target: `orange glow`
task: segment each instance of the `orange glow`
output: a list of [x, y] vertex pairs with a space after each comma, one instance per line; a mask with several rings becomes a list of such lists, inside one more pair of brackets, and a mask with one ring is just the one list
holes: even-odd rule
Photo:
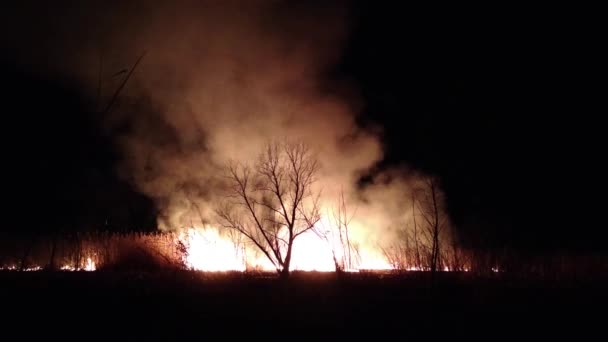
[[188, 251], [185, 262], [186, 266], [191, 269], [203, 271], [244, 271], [246, 268], [245, 259], [240, 249], [230, 240], [220, 236], [217, 230], [213, 229], [189, 229], [178, 238], [183, 241], [186, 246], [188, 246]]
[[308, 231], [297, 238], [294, 242], [293, 252], [292, 269], [306, 271], [321, 271], [330, 272], [335, 270], [335, 265], [333, 261], [332, 251], [329, 245], [311, 231]]
[[96, 269], [96, 265], [94, 261], [93, 261], [91, 257], [87, 257], [87, 260], [83, 268], [78, 268], [78, 269], [71, 265], [65, 265], [60, 268], [61, 270], [66, 271], [95, 271]]
[[370, 251], [362, 251], [361, 256], [361, 261], [357, 268], [367, 270], [389, 270], [393, 268], [383, 256], [379, 254], [374, 253]]
[[[179, 238], [187, 248], [187, 255], [185, 261], [187, 267], [194, 270], [215, 272], [220, 271], [241, 271], [250, 270], [275, 271], [274, 267], [270, 261], [251, 247], [239, 246], [229, 238], [219, 234], [216, 228], [209, 227], [204, 229], [191, 228], [180, 234]], [[295, 239], [293, 248], [291, 265], [290, 270], [333, 272], [335, 268], [333, 253], [339, 258], [344, 255], [344, 251], [331, 241], [324, 240], [312, 231], [308, 231]], [[359, 269], [382, 270], [392, 269], [389, 263], [380, 255], [364, 251], [361, 255], [361, 262], [357, 267], [345, 271], [355, 271]]]
[[96, 265], [94, 261], [89, 257], [88, 259], [87, 257], [87, 261], [84, 268], [82, 269], [85, 271], [95, 271], [96, 269]]

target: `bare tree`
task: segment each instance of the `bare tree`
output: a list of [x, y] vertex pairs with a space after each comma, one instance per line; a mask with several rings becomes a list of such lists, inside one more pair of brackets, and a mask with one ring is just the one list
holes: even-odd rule
[[223, 227], [239, 232], [258, 248], [274, 266], [281, 278], [289, 277], [294, 240], [302, 234], [314, 228], [320, 218], [318, 202], [320, 194], [314, 192], [313, 187], [319, 167], [318, 162], [307, 146], [302, 143], [272, 143], [267, 146], [253, 167], [237, 163], [230, 163], [227, 169], [228, 191], [225, 203], [216, 211]]
[[425, 246], [428, 253], [428, 260], [430, 271], [434, 274], [442, 264], [441, 257], [441, 236], [447, 224], [447, 218], [443, 211], [440, 191], [437, 179], [433, 177], [428, 177], [424, 179], [423, 186], [416, 191], [417, 195], [416, 197], [418, 205], [420, 216], [423, 220], [422, 233], [424, 237]]
[[410, 260], [411, 251], [409, 241], [409, 235], [407, 230], [400, 230], [398, 233], [399, 237], [398, 241], [392, 244], [388, 247], [383, 246], [379, 244], [378, 246], [381, 251], [386, 259], [393, 268], [400, 271], [409, 270], [410, 268], [411, 258]]
[[411, 196], [412, 214], [410, 223], [405, 224], [398, 230], [395, 241], [387, 248], [381, 247], [384, 255], [394, 268], [401, 270], [425, 270], [434, 273], [443, 266], [452, 266], [456, 265], [460, 268], [464, 268], [460, 259], [461, 255], [452, 253], [448, 256], [454, 258], [453, 262], [448, 264], [445, 259], [445, 254], [450, 252], [446, 235], [448, 222], [443, 206], [442, 194], [437, 179], [433, 177], [425, 177], [422, 182], [412, 189]]
[[330, 246], [335, 267], [336, 272], [341, 272], [349, 269], [353, 269], [359, 258], [358, 246], [351, 241], [349, 226], [355, 214], [356, 210], [351, 213], [348, 211], [343, 191], [341, 190], [338, 204], [328, 215], [332, 220], [327, 227], [317, 227], [313, 231]]
[[416, 219], [416, 212], [415, 208], [416, 204], [415, 195], [412, 191], [412, 196], [411, 200], [412, 204], [412, 217], [413, 229], [414, 251], [414, 257], [415, 263], [414, 267], [417, 271], [422, 269], [422, 265], [419, 244], [418, 227]]

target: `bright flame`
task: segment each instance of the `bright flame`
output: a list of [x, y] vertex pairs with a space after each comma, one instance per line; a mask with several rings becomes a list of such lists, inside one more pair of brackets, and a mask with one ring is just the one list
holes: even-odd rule
[[291, 269], [309, 271], [321, 271], [330, 272], [335, 270], [335, 268], [331, 247], [312, 231], [309, 231], [297, 237], [294, 243]]
[[[197, 229], [191, 228], [182, 233], [178, 239], [187, 247], [187, 255], [184, 260], [187, 267], [194, 270], [215, 272], [220, 271], [242, 271], [254, 269], [265, 271], [274, 271], [275, 267], [266, 257], [251, 247], [247, 248], [234, 242], [229, 237], [221, 236], [216, 228]], [[291, 270], [330, 272], [335, 271], [334, 252], [337, 259], [346, 254], [344, 250], [331, 241], [326, 241], [311, 230], [298, 236], [294, 242], [292, 254]], [[355, 271], [359, 269], [376, 270], [387, 270], [392, 268], [386, 259], [379, 255], [363, 251], [361, 255], [361, 263], [355, 268], [346, 271]]]
[[[39, 271], [43, 269], [42, 267], [38, 266], [31, 266], [33, 267], [28, 267], [23, 269], [23, 271], [28, 272], [35, 271]], [[10, 266], [0, 267], [0, 270], [5, 270], [16, 271], [21, 269], [14, 265], [8, 265]]]
[[42, 267], [38, 266], [34, 266], [34, 267], [25, 268], [24, 271], [28, 272], [31, 271], [38, 271], [42, 270]]
[[95, 271], [96, 269], [96, 265], [94, 261], [93, 261], [91, 257], [88, 257], [84, 267], [80, 268], [77, 268], [71, 265], [65, 265], [60, 268], [61, 270], [66, 271]]
[[94, 261], [89, 257], [88, 259], [87, 257], [87, 261], [84, 268], [82, 269], [85, 271], [95, 271], [96, 269], [96, 265]]
[[394, 269], [383, 256], [379, 255], [379, 254], [364, 250], [361, 253], [361, 261], [357, 268], [361, 270], [387, 270]]
[[244, 271], [246, 268], [245, 259], [241, 250], [231, 241], [220, 236], [217, 230], [213, 229], [189, 229], [179, 238], [184, 242], [188, 249], [185, 262], [188, 268], [204, 271], [231, 271], [229, 270]]

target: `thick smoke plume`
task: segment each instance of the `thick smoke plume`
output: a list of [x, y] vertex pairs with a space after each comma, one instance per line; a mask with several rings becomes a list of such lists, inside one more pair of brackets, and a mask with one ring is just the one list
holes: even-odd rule
[[357, 126], [356, 118], [364, 105], [354, 83], [334, 77], [332, 72], [341, 57], [349, 32], [351, 21], [347, 6], [308, 5], [278, 1], [252, 1], [243, 1], [103, 3], [84, 13], [78, 5], [66, 13], [56, 35], [63, 38], [53, 43], [57, 50], [73, 52], [69, 64], [62, 63], [66, 56], [54, 56], [51, 48], [46, 60], [56, 60], [51, 72], [67, 73], [81, 80], [83, 87], [96, 101], [98, 109], [111, 100], [113, 93], [139, 56], [144, 56], [104, 121], [107, 132], [113, 136], [124, 151], [124, 158], [118, 172], [155, 200], [160, 213], [158, 224], [162, 230], [175, 230], [213, 220], [213, 207], [217, 200], [217, 181], [221, 167], [228, 159], [252, 162], [267, 142], [279, 139], [303, 140], [317, 152], [323, 169], [318, 182], [329, 207], [340, 191], [344, 191], [350, 208], [356, 211], [355, 233], [368, 242], [390, 236], [387, 232], [403, 224], [410, 213], [408, 189], [416, 177], [397, 172], [383, 173], [369, 189], [360, 192], [355, 186], [358, 177], [382, 158], [382, 147], [377, 133]]

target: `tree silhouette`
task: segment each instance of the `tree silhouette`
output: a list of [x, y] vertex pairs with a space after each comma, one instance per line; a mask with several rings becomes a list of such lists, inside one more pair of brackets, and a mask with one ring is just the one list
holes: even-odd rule
[[449, 222], [443, 203], [443, 194], [440, 188], [438, 178], [431, 176], [425, 176], [411, 190], [411, 221], [401, 227], [398, 231], [398, 235], [393, 244], [387, 248], [381, 248], [388, 261], [397, 269], [429, 270], [434, 274], [444, 266], [448, 266], [445, 257], [446, 252], [451, 252], [450, 256], [452, 259], [449, 264], [454, 269], [464, 269], [461, 253], [454, 244], [448, 245], [451, 241], [447, 235]]
[[[424, 237], [424, 241], [428, 252], [430, 270], [433, 274], [442, 266], [441, 255], [441, 236], [447, 224], [447, 217], [444, 213], [442, 206], [441, 192], [439, 188], [438, 181], [435, 177], [426, 177], [423, 181], [423, 186], [416, 190], [419, 216], [422, 218], [422, 233]], [[414, 219], [417, 213], [413, 213]]]
[[327, 217], [329, 220], [328, 225], [315, 228], [313, 232], [328, 244], [331, 250], [336, 272], [340, 273], [346, 270], [354, 269], [360, 258], [358, 245], [353, 242], [350, 236], [350, 224], [355, 215], [355, 211], [349, 213], [344, 195], [344, 191], [340, 191], [340, 193], [337, 205], [329, 210]]
[[314, 228], [320, 217], [318, 202], [320, 193], [312, 190], [319, 167], [318, 162], [307, 146], [302, 143], [283, 142], [279, 143], [274, 142], [267, 145], [253, 167], [232, 161], [227, 167], [227, 179], [228, 187], [225, 202], [216, 211], [223, 227], [236, 231], [243, 235], [261, 251], [274, 266], [281, 278], [289, 277], [294, 240], [302, 234]]

